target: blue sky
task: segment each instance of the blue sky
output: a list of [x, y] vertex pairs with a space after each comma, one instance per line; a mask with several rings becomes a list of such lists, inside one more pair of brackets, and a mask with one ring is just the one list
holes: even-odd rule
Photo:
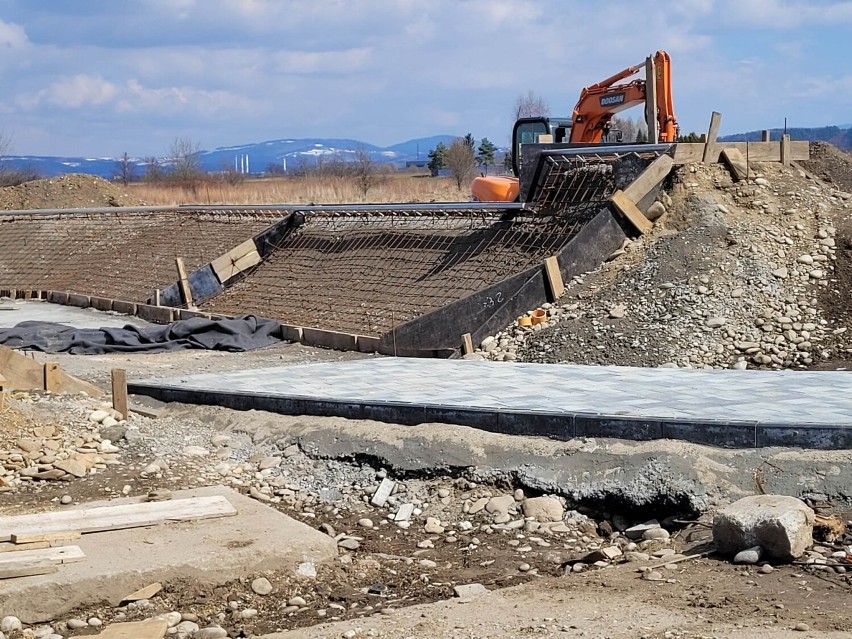
[[706, 131], [711, 110], [723, 112], [722, 134], [782, 126], [786, 116], [791, 127], [852, 123], [852, 2], [781, 0], [689, 0], [612, 2], [573, 0], [0, 0], [0, 130], [17, 154], [103, 157], [165, 155], [175, 138], [189, 138], [205, 149], [282, 138], [305, 137], [350, 137], [380, 146], [439, 133], [484, 135], [501, 145], [509, 141], [514, 100], [530, 89], [546, 98], [554, 115], [569, 114], [581, 89], [664, 48], [672, 55], [675, 108], [683, 131]]

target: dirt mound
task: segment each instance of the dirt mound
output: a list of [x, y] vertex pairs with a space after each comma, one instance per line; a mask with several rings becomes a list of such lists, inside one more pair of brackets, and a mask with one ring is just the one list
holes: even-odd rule
[[0, 210], [51, 209], [86, 208], [114, 206], [132, 206], [145, 204], [130, 196], [120, 187], [96, 176], [80, 174], [68, 174], [59, 177], [28, 182], [17, 186], [0, 189]]
[[852, 154], [844, 151], [831, 144], [824, 142], [811, 142], [810, 147], [810, 160], [799, 162], [803, 167], [821, 179], [832, 184], [845, 191], [852, 192]]
[[669, 211], [650, 234], [625, 246], [624, 252], [597, 270], [571, 282], [564, 297], [549, 309], [550, 323], [533, 329], [514, 326], [497, 335], [486, 356], [493, 359], [586, 364], [715, 368], [769, 368], [846, 367], [852, 356], [850, 299], [852, 251], [847, 250], [848, 219], [852, 213], [852, 197], [830, 185], [810, 180], [801, 170], [770, 164], [758, 166], [758, 176], [746, 183], [735, 183], [722, 165], [682, 167], [670, 192], [660, 196]]

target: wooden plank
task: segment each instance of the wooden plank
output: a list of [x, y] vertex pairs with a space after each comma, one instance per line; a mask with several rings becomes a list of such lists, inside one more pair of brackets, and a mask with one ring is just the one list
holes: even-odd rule
[[162, 590], [162, 584], [158, 582], [155, 582], [128, 595], [122, 598], [120, 602], [131, 602], [149, 599]]
[[146, 502], [47, 512], [35, 514], [0, 517], [0, 541], [10, 541], [12, 535], [43, 534], [66, 531], [77, 531], [87, 533], [161, 524], [170, 521], [198, 520], [236, 515], [237, 511], [223, 495], [197, 497], [160, 502]]
[[114, 409], [121, 414], [123, 419], [127, 419], [129, 412], [128, 405], [127, 388], [126, 371], [123, 369], [111, 369], [112, 404]]
[[47, 542], [39, 542], [23, 544], [16, 544], [9, 542], [5, 543], [0, 543], [0, 553], [11, 552], [19, 552], [25, 550], [43, 549], [51, 547], [51, 543]]
[[702, 162], [704, 164], [712, 163], [717, 161], [717, 157], [716, 141], [721, 121], [721, 114], [714, 111], [712, 114], [703, 155]]
[[257, 250], [254, 250], [249, 253], [227, 263], [223, 262], [215, 265], [211, 262], [211, 266], [221, 282], [226, 282], [245, 270], [259, 263], [263, 260]]
[[674, 164], [673, 159], [667, 155], [662, 155], [655, 160], [630, 184], [623, 191], [625, 196], [633, 202], [640, 202], [649, 192], [663, 181], [669, 174]]
[[646, 60], [646, 68], [645, 72], [646, 84], [645, 82], [646, 92], [645, 117], [648, 130], [648, 143], [656, 143], [659, 139], [659, 128], [658, 109], [656, 91], [656, 70], [653, 56], [648, 56]]
[[66, 541], [78, 539], [82, 536], [79, 531], [62, 531], [60, 532], [44, 534], [39, 533], [33, 534], [11, 534], [11, 540], [13, 544], [27, 544], [43, 542], [48, 543], [56, 541]]
[[[0, 345], [0, 370], [7, 379], [8, 389], [23, 390], [45, 390], [45, 368], [43, 364], [27, 357], [7, 347]], [[103, 391], [95, 386], [71, 376], [60, 369], [56, 372], [58, 387], [57, 393], [75, 393], [84, 392], [93, 397], [103, 397]]]
[[474, 347], [472, 341], [472, 337], [470, 333], [466, 333], [462, 335], [463, 349], [463, 355], [470, 354], [474, 352]]
[[740, 181], [748, 178], [749, 171], [748, 164], [745, 158], [739, 150], [735, 148], [725, 148], [722, 152], [722, 157], [729, 168], [735, 181]]
[[54, 393], [60, 393], [61, 381], [60, 375], [61, 371], [59, 363], [52, 362], [44, 363], [44, 390]]
[[220, 282], [224, 283], [242, 271], [260, 262], [261, 258], [257, 250], [254, 240], [250, 239], [242, 243], [210, 263], [213, 270]]
[[560, 268], [559, 269], [558, 259], [555, 255], [545, 259], [544, 263], [545, 273], [548, 282], [548, 286], [551, 296], [551, 302], [555, 301], [564, 294], [565, 288]]
[[623, 191], [618, 190], [611, 196], [610, 200], [616, 208], [634, 227], [641, 235], [653, 229], [653, 225], [635, 205], [633, 201], [626, 197]]
[[22, 390], [43, 390], [44, 380], [44, 370], [42, 364], [24, 356], [5, 346], [0, 345], [0, 369], [7, 380], [9, 389]]
[[167, 633], [168, 627], [168, 621], [161, 619], [152, 618], [144, 621], [136, 622], [111, 623], [106, 629], [96, 636], [100, 639], [163, 639]]
[[182, 257], [176, 257], [175, 260], [178, 273], [178, 282], [184, 302], [188, 308], [194, 306], [192, 295], [184, 262]]
[[[719, 162], [722, 148], [736, 148], [744, 155], [748, 154], [748, 162], [781, 162], [780, 142], [727, 142], [715, 145], [715, 158], [711, 157], [711, 162]], [[675, 148], [674, 159], [675, 164], [685, 164], [701, 162], [704, 154], [705, 145], [698, 143], [678, 143]], [[810, 158], [809, 151], [809, 143], [805, 141], [794, 141], [790, 143], [792, 160], [806, 160]]]
[[71, 563], [84, 560], [86, 556], [80, 547], [75, 545], [68, 546], [52, 547], [44, 549], [28, 550], [16, 552], [0, 554], [0, 567], [9, 567], [17, 564], [29, 562], [48, 562], [58, 564]]
[[7, 579], [49, 574], [58, 572], [58, 568], [55, 564], [43, 562], [30, 562], [6, 567], [0, 567], [0, 579]]

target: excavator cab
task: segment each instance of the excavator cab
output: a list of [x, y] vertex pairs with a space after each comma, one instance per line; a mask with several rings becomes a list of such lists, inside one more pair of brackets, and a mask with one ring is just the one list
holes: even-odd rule
[[519, 195], [519, 183], [521, 154], [520, 150], [521, 144], [552, 143], [565, 143], [569, 142], [571, 131], [571, 118], [526, 117], [518, 119], [515, 123], [513, 128], [511, 153], [513, 177], [499, 176], [478, 177], [474, 179], [472, 186], [472, 196], [475, 201], [516, 201]]
[[528, 117], [519, 119], [514, 123], [512, 138], [512, 168], [515, 176], [520, 176], [520, 145], [544, 142], [553, 143], [565, 143], [569, 142], [571, 131], [572, 121], [570, 117], [558, 118]]

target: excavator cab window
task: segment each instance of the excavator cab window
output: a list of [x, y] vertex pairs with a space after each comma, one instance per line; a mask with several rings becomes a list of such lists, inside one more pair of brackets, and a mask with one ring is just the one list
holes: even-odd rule
[[549, 121], [544, 118], [522, 118], [516, 121], [513, 130], [512, 158], [513, 170], [515, 176], [520, 176], [520, 148], [521, 144], [530, 144], [537, 143], [540, 135], [545, 135], [550, 134], [550, 130]]

